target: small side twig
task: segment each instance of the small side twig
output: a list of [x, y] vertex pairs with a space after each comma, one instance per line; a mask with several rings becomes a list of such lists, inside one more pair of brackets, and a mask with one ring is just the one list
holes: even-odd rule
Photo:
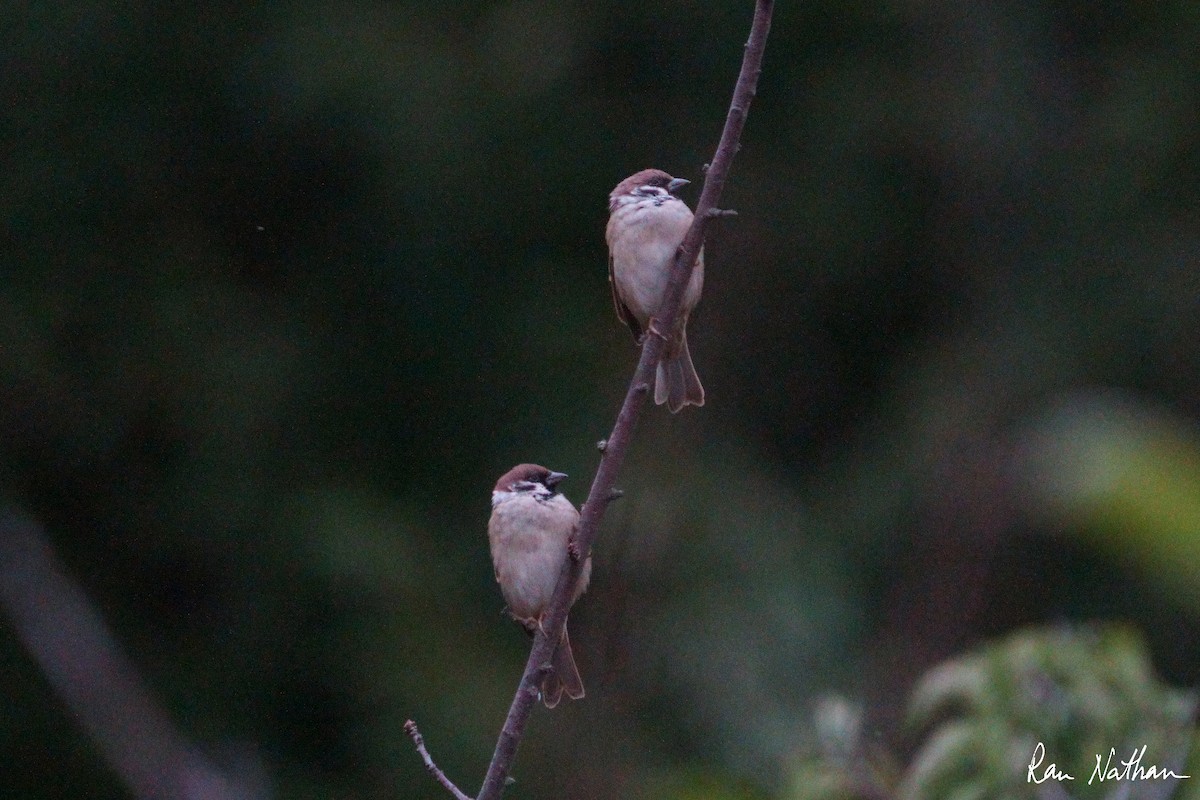
[[474, 800], [461, 791], [434, 762], [426, 747], [422, 736], [413, 720], [407, 720], [403, 726], [405, 731], [410, 737], [428, 772], [449, 792], [453, 795], [456, 800]]

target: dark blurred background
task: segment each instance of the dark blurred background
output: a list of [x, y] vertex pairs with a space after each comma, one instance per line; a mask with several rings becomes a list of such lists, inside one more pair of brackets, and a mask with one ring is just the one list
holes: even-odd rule
[[[565, 492], [582, 501], [638, 353], [611, 308], [603, 233], [607, 191], [630, 172], [653, 165], [699, 183], [720, 131], [749, 27], [753, 2], [553, 2], [8, 5], [0, 41], [4, 170], [0, 178], [0, 498], [36, 519], [172, 717], [222, 767], [257, 770], [278, 798], [440, 798], [401, 727], [415, 717], [440, 765], [470, 793], [478, 786], [528, 651], [524, 634], [502, 618], [484, 533], [493, 481], [516, 461], [535, 461], [572, 475]], [[1141, 628], [1166, 681], [1196, 684], [1200, 598], [1200, 222], [1200, 16], [1196, 3], [779, 3], [759, 90], [722, 204], [740, 212], [709, 235], [706, 291], [689, 336], [709, 405], [673, 416], [654, 408], [644, 415], [597, 547], [594, 584], [571, 618], [588, 700], [534, 713], [516, 765], [514, 797], [784, 797], [791, 766], [810, 743], [815, 698], [836, 691], [863, 703], [871, 735], [901, 753], [912, 744], [900, 723], [906, 695], [923, 670], [970, 645], [1025, 624], [1114, 618]], [[7, 624], [1, 628], [0, 796], [118, 798], [128, 795]]]

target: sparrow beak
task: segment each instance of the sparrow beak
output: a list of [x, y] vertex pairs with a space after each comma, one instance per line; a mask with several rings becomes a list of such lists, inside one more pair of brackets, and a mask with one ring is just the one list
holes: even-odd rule
[[546, 478], [544, 482], [548, 488], [553, 489], [563, 480], [567, 478], [568, 474], [557, 472], [551, 472]]
[[680, 189], [691, 183], [689, 180], [681, 178], [673, 178], [667, 185], [668, 192], [672, 194], [676, 193]]

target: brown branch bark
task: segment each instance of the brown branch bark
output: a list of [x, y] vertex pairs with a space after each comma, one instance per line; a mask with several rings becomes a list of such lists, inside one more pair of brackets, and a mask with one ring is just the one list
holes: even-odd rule
[[413, 720], [407, 720], [404, 725], [405, 730], [412, 740], [427, 770], [456, 800], [473, 800], [458, 788], [433, 761], [424, 743], [423, 738]]
[[[728, 215], [716, 208], [734, 156], [738, 150], [747, 112], [756, 90], [773, 10], [773, 0], [757, 0], [752, 26], [732, 100], [715, 156], [708, 168], [692, 224], [678, 252], [657, 318], [661, 330], [671, 330], [710, 219]], [[568, 558], [540, 632], [536, 636], [527, 663], [505, 721], [477, 800], [499, 800], [506, 783], [528, 718], [537, 699], [540, 679], [549, 664], [567, 617], [569, 602], [581, 573], [583, 559]], [[612, 431], [602, 449], [601, 461], [583, 508], [574, 543], [576, 553], [589, 553], [608, 504], [633, 431], [662, 354], [664, 340], [657, 336], [645, 336], [641, 356]]]

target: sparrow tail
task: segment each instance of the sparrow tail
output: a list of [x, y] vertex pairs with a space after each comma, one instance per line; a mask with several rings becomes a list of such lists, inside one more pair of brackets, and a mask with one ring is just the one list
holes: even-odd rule
[[542, 699], [547, 708], [553, 708], [559, 703], [564, 692], [571, 699], [582, 699], [585, 695], [581, 678], [574, 660], [566, 627], [564, 626], [563, 633], [552, 660], [553, 670], [544, 677], [541, 684]]
[[666, 403], [671, 413], [676, 413], [688, 405], [703, 406], [705, 401], [704, 391], [694, 367], [687, 344], [686, 329], [681, 334], [678, 348], [668, 344], [668, 350], [658, 365], [656, 374], [655, 403], [661, 405]]

